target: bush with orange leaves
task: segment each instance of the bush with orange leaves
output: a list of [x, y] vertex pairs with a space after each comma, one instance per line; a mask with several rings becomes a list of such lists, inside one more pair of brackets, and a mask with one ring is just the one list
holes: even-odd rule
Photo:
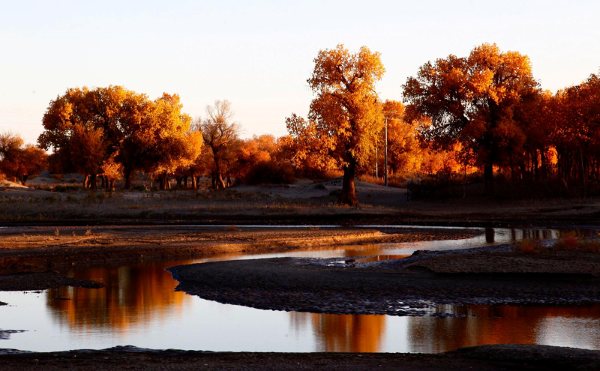
[[515, 246], [516, 246], [516, 251], [519, 252], [529, 254], [537, 253], [541, 252], [544, 248], [540, 240], [524, 239], [525, 240], [518, 241]]
[[556, 250], [567, 251], [576, 251], [591, 252], [600, 253], [600, 240], [588, 239], [582, 239], [575, 234], [570, 233], [563, 236], [555, 243], [554, 247]]

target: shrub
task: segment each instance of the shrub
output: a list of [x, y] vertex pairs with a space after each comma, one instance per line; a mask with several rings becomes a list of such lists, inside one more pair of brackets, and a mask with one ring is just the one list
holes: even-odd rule
[[567, 234], [559, 239], [554, 246], [555, 249], [563, 251], [576, 251], [593, 252], [600, 253], [600, 241], [596, 240], [592, 240], [580, 239], [577, 235], [573, 234]]
[[294, 180], [294, 172], [291, 166], [272, 162], [260, 162], [251, 168], [247, 175], [243, 178], [243, 183], [253, 185], [262, 184], [291, 184]]
[[[439, 173], [434, 175], [425, 176], [421, 178], [413, 180], [407, 182], [406, 186], [411, 198], [416, 199], [442, 199], [459, 198], [463, 196], [464, 188], [463, 180], [459, 177], [454, 177], [450, 174], [446, 173]], [[472, 193], [471, 189], [468, 193]]]
[[81, 188], [80, 186], [70, 185], [56, 185], [53, 189], [53, 191], [58, 192], [62, 192], [77, 191]]
[[542, 251], [543, 247], [540, 241], [539, 240], [523, 239], [525, 240], [518, 241], [516, 244], [516, 251], [529, 254], [536, 253]]

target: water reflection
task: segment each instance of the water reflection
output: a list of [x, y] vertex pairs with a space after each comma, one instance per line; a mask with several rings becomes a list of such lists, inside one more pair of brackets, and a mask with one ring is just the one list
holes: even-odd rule
[[[591, 349], [600, 349], [600, 305], [582, 306], [527, 306], [505, 305], [500, 306], [475, 305], [444, 308], [459, 316], [446, 318], [418, 317], [411, 317], [408, 322], [408, 334], [413, 352], [437, 353], [457, 349], [462, 347], [489, 344], [527, 344], [546, 343], [550, 342], [557, 345], [561, 343]], [[577, 323], [581, 326], [565, 326], [565, 318]], [[577, 337], [571, 338], [564, 332], [570, 330]], [[554, 335], [563, 333], [562, 339], [551, 339]], [[587, 326], [592, 331], [584, 331]], [[573, 327], [577, 330], [572, 331]]]
[[[50, 345], [21, 345], [43, 340], [43, 336], [58, 337], [65, 345], [53, 345], [60, 349], [81, 348], [81, 335], [85, 337], [87, 348], [99, 348], [128, 344], [139, 346], [213, 350], [376, 352], [441, 352], [480, 344], [513, 343], [561, 345], [600, 350], [600, 305], [581, 307], [483, 306], [439, 306], [438, 313], [453, 313], [455, 317], [402, 317], [375, 315], [347, 315], [271, 312], [209, 302], [174, 290], [177, 283], [165, 269], [173, 265], [203, 262], [196, 260], [95, 268], [70, 272], [73, 277], [103, 282], [107, 287], [100, 289], [65, 288], [48, 290], [41, 298], [43, 305], [32, 304], [32, 311], [44, 308], [51, 324], [44, 323], [41, 315], [32, 316], [38, 321], [34, 330], [10, 338], [4, 346], [25, 349], [42, 349]], [[473, 247], [488, 243], [506, 243], [523, 239], [551, 239], [559, 237], [559, 231], [553, 230], [494, 229], [471, 239], [362, 246], [333, 246], [329, 249], [265, 255], [219, 256], [210, 260], [287, 256], [340, 257], [375, 260], [405, 257], [417, 249], [444, 249]], [[0, 321], [0, 328], [6, 328], [23, 315], [4, 307]], [[268, 338], [260, 342], [265, 348], [258, 347], [257, 336]], [[60, 324], [59, 335], [52, 326], [56, 323]], [[43, 327], [53, 328], [44, 334]]]
[[83, 271], [74, 271], [70, 273], [74, 277], [82, 279], [92, 280], [103, 283], [106, 287], [99, 289], [88, 289], [68, 287], [48, 290], [46, 297], [47, 304], [56, 319], [75, 328], [107, 328], [118, 329], [122, 331], [133, 325], [146, 323], [156, 319], [169, 316], [178, 311], [187, 301], [194, 300], [191, 296], [175, 291], [177, 283], [165, 269], [174, 263], [151, 263], [109, 268], [104, 267], [87, 269]]
[[308, 326], [311, 327], [317, 341], [317, 351], [334, 352], [379, 352], [382, 346], [382, 342], [385, 335], [386, 325], [386, 316], [382, 315], [347, 315], [308, 313], [291, 312], [290, 315], [290, 322], [297, 332]]
[[290, 313], [290, 323], [298, 333], [309, 328], [314, 335], [317, 345], [316, 351], [337, 352], [408, 352], [435, 353], [455, 350], [463, 347], [488, 344], [546, 344], [595, 349], [600, 349], [600, 305], [581, 306], [577, 307], [545, 306], [484, 305], [454, 306], [445, 305], [437, 307], [437, 313], [454, 313], [454, 317], [394, 317], [379, 315], [342, 315], [307, 313]]

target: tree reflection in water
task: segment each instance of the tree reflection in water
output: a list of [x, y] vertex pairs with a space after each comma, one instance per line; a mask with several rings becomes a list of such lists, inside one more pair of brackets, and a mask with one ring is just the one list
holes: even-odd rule
[[[185, 302], [194, 298], [184, 293], [175, 291], [177, 283], [165, 269], [173, 265], [173, 261], [169, 263], [144, 264], [121, 267], [103, 267], [71, 272], [74, 277], [102, 282], [106, 287], [100, 289], [70, 288], [49, 289], [47, 296], [47, 304], [55, 318], [61, 322], [67, 322], [72, 328], [107, 328], [124, 331], [132, 325], [145, 323], [157, 317], [165, 317], [181, 310]], [[185, 264], [190, 262], [180, 262]]]
[[[596, 305], [576, 307], [544, 306], [527, 306], [505, 305], [491, 306], [482, 305], [447, 307], [443, 310], [455, 313], [457, 317], [440, 318], [430, 317], [413, 317], [408, 320], [408, 335], [412, 351], [435, 353], [453, 350], [463, 347], [487, 344], [530, 344], [543, 343], [544, 332], [548, 320], [559, 318], [575, 318], [583, 320], [588, 319], [593, 323], [597, 322], [600, 306]], [[565, 339], [565, 343], [581, 342], [588, 348], [598, 349], [600, 342], [596, 332], [588, 339], [582, 334], [577, 334], [578, 339]], [[553, 324], [553, 330], [568, 337], [559, 324]]]
[[291, 312], [290, 317], [293, 326], [298, 330], [306, 325], [311, 325], [317, 341], [317, 347], [316, 351], [337, 352], [376, 352], [380, 351], [382, 340], [385, 334], [386, 324], [386, 316], [382, 315], [347, 315]]
[[[441, 306], [436, 309], [440, 313], [453, 313], [457, 316], [443, 318], [434, 316], [416, 317], [393, 317], [377, 315], [346, 315], [303, 313], [289, 313], [290, 322], [287, 326], [303, 336], [313, 338], [316, 351], [357, 352], [402, 351], [436, 353], [468, 346], [503, 343], [548, 344], [600, 349], [599, 322], [600, 305], [580, 306], [480, 306]], [[178, 264], [188, 264], [192, 261], [151, 264], [147, 263], [117, 268], [103, 267], [70, 272], [73, 277], [103, 282], [107, 287], [100, 289], [66, 288], [48, 290], [46, 297], [47, 305], [55, 321], [77, 330], [102, 330], [115, 333], [126, 332], [135, 327], [146, 326], [172, 318], [184, 316], [184, 309], [190, 306], [197, 298], [175, 290], [177, 283], [165, 268]], [[248, 336], [249, 342], [254, 342], [255, 331], [250, 337], [241, 327], [235, 329], [236, 336]], [[347, 258], [370, 255], [351, 250], [346, 253]], [[390, 257], [374, 254], [377, 249], [371, 249], [371, 259], [385, 259]], [[228, 309], [235, 316], [236, 310], [234, 305]], [[264, 323], [266, 329], [270, 323]]]
[[[560, 342], [566, 346], [578, 346], [591, 349], [600, 349], [600, 339], [597, 335], [599, 305], [575, 307], [545, 306], [488, 306], [484, 305], [458, 306], [445, 305], [437, 308], [437, 313], [453, 313], [457, 316], [443, 318], [434, 316], [414, 317], [392, 317], [376, 315], [347, 315], [304, 313], [290, 312], [291, 325], [298, 332], [304, 328], [310, 326], [317, 342], [317, 351], [340, 352], [363, 352], [402, 351], [433, 353], [449, 351], [463, 347], [487, 344], [534, 344], [555, 343], [557, 339], [547, 339], [553, 335], [561, 338]], [[397, 333], [390, 333], [392, 341], [398, 346], [403, 347], [401, 338], [406, 340], [409, 349], [395, 349], [386, 344], [386, 331], [401, 331]], [[552, 322], [562, 318], [581, 321], [581, 326], [573, 326], [572, 322], [563, 326], [560, 321]], [[581, 329], [590, 325], [595, 328], [590, 328], [588, 333], [582, 333]]]

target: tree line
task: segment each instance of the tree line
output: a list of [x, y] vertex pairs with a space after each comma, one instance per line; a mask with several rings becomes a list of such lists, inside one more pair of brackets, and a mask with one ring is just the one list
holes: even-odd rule
[[[322, 50], [316, 59], [313, 74], [308, 81], [316, 96], [312, 102], [307, 120], [294, 114], [285, 121], [294, 141], [304, 148], [296, 154], [295, 160], [309, 161], [317, 166], [326, 166], [325, 157], [344, 170], [343, 202], [354, 205], [357, 201], [353, 183], [355, 173], [372, 171], [373, 155], [379, 147], [384, 122], [392, 135], [392, 156], [404, 155], [423, 161], [432, 152], [442, 154], [446, 160], [430, 172], [478, 172], [482, 174], [487, 194], [494, 194], [494, 178], [499, 174], [514, 183], [531, 180], [557, 182], [565, 194], [574, 189], [580, 195], [589, 194], [591, 183], [597, 187], [600, 179], [600, 78], [593, 73], [584, 83], [558, 91], [555, 95], [543, 90], [533, 76], [529, 57], [514, 51], [503, 52], [494, 44], [484, 44], [475, 48], [465, 57], [450, 55], [422, 65], [415, 76], [409, 77], [403, 86], [402, 97], [406, 106], [394, 101], [380, 102], [375, 92], [375, 82], [380, 79], [384, 71], [379, 55], [364, 47], [352, 55], [342, 44], [331, 50]], [[393, 157], [392, 168], [403, 161]]]
[[[39, 148], [24, 146], [17, 136], [6, 134], [0, 138], [0, 171], [21, 180], [43, 167], [45, 150], [50, 151], [48, 164], [56, 172], [78, 172], [84, 175], [84, 187], [94, 189], [99, 185], [113, 190], [116, 180], [122, 179], [124, 188], [130, 189], [134, 174], [141, 172], [156, 180], [160, 189], [169, 189], [173, 177], [179, 187], [197, 188], [200, 176], [210, 177], [212, 189], [223, 189], [240, 180], [248, 182], [289, 182], [294, 176], [311, 177], [343, 176], [343, 188], [339, 201], [352, 205], [358, 203], [354, 181], [357, 176], [381, 178], [385, 167], [392, 178], [404, 180], [429, 174], [481, 174], [487, 194], [494, 194], [494, 178], [500, 175], [511, 182], [536, 181], [553, 181], [565, 190], [575, 190], [584, 195], [594, 190], [600, 177], [600, 78], [594, 74], [580, 84], [552, 93], [543, 90], [532, 74], [529, 58], [516, 51], [503, 52], [494, 43], [475, 47], [467, 56], [452, 55], [425, 63], [402, 87], [401, 101], [381, 101], [374, 88], [385, 72], [379, 54], [364, 47], [353, 53], [342, 45], [320, 51], [315, 59], [313, 72], [307, 81], [314, 94], [307, 118], [292, 113], [285, 121], [288, 134], [280, 138], [264, 136], [241, 140], [229, 101], [219, 101], [208, 107], [205, 117], [194, 121], [184, 113], [178, 95], [165, 94], [154, 100], [119, 86], [92, 89], [73, 88], [51, 101], [42, 121], [45, 129], [38, 139]], [[29, 170], [22, 164], [33, 164]], [[388, 162], [384, 164], [386, 147]]]

